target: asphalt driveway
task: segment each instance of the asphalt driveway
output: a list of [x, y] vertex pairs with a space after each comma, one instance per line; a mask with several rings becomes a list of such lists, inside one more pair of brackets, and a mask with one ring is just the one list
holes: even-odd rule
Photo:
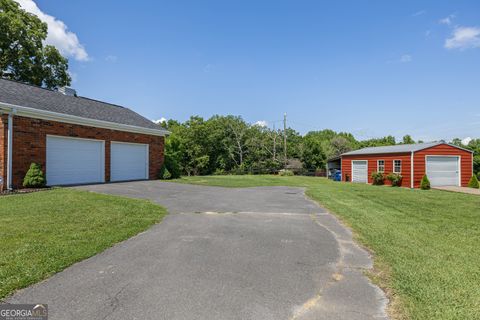
[[149, 230], [117, 245], [96, 256], [78, 263], [45, 281], [16, 293], [8, 302], [49, 303], [50, 319], [205, 319], [209, 320], [248, 319], [268, 320], [295, 319], [386, 319], [385, 312], [386, 299], [382, 291], [372, 285], [363, 274], [364, 270], [371, 267], [371, 260], [368, 254], [352, 242], [350, 232], [341, 226], [335, 218], [305, 197], [303, 188], [268, 187], [237, 189], [196, 186], [155, 181], [143, 181], [78, 187], [91, 191], [150, 199], [168, 208], [170, 215]]

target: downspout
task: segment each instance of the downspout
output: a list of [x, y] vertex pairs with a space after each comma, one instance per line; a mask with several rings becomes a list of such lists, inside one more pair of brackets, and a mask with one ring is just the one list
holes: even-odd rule
[[410, 177], [411, 183], [411, 189], [414, 189], [414, 153], [412, 150], [411, 155], [411, 179]]
[[12, 190], [13, 186], [12, 177], [12, 167], [13, 159], [12, 161], [13, 145], [13, 116], [16, 110], [12, 109], [8, 114], [8, 126], [7, 147], [7, 188], [8, 190]]

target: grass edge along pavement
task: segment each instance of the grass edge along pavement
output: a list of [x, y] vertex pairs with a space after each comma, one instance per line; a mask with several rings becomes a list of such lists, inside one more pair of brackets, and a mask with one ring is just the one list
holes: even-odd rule
[[152, 225], [161, 221], [167, 212], [164, 208], [149, 201], [95, 193], [67, 188], [58, 188], [51, 190], [26, 194], [10, 195], [0, 197], [0, 267], [0, 301], [17, 290], [43, 280], [75, 263], [95, 255], [114, 245], [147, 229]]
[[186, 177], [173, 181], [181, 183], [229, 187], [277, 186], [292, 186], [305, 187], [307, 196], [316, 201], [334, 214], [354, 232], [356, 240], [370, 250], [374, 255], [374, 268], [369, 275], [374, 282], [386, 290], [391, 300], [389, 307], [389, 314], [392, 319], [436, 320], [441, 319], [480, 319], [480, 197], [476, 195], [448, 192], [437, 190], [423, 190], [334, 182], [322, 178], [294, 176], [290, 177], [243, 175], [245, 176], [210, 176]]

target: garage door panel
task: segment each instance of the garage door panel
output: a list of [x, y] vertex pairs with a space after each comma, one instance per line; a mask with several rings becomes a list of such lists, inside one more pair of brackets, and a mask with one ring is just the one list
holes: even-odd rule
[[459, 184], [459, 178], [460, 174], [459, 165], [459, 157], [432, 156], [427, 156], [426, 161], [426, 173], [429, 179], [432, 186], [451, 186], [449, 185], [458, 186]]
[[104, 145], [103, 141], [80, 139], [63, 137], [47, 136], [47, 156], [46, 167], [47, 183], [50, 185], [61, 185], [104, 182]]
[[111, 142], [111, 181], [120, 181], [137, 180], [148, 179], [148, 144], [143, 144], [129, 143]]
[[368, 161], [364, 160], [353, 160], [352, 163], [352, 182], [359, 183], [367, 183], [368, 181]]

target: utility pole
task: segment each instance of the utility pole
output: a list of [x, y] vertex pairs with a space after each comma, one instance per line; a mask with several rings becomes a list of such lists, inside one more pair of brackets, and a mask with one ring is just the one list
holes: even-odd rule
[[273, 123], [273, 135], [274, 133], [273, 138], [273, 162], [277, 161], [276, 160], [276, 142], [277, 134], [275, 126], [275, 123]]
[[284, 113], [284, 167], [286, 170], [287, 164], [287, 127], [286, 123], [287, 119], [287, 115], [288, 114]]

